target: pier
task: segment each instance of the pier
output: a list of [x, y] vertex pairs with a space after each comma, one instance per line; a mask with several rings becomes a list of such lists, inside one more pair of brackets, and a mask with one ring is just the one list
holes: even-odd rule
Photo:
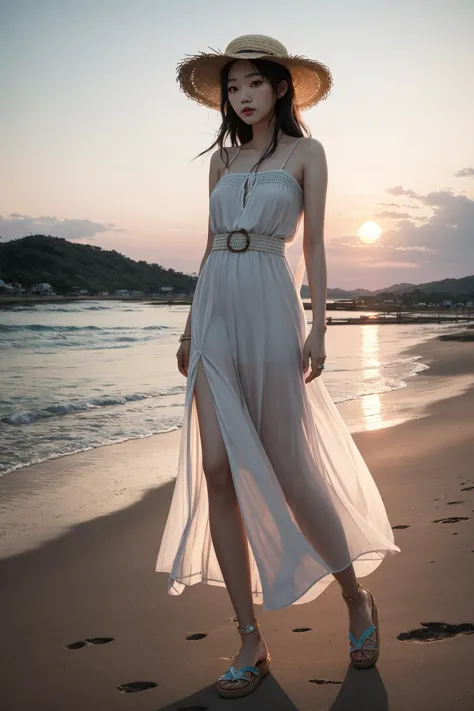
[[328, 326], [345, 325], [361, 325], [412, 324], [431, 324], [460, 323], [474, 321], [474, 314], [463, 315], [440, 314], [420, 315], [408, 313], [402, 313], [404, 314], [367, 316], [361, 315], [358, 317], [348, 317], [337, 318], [330, 316], [325, 319]]

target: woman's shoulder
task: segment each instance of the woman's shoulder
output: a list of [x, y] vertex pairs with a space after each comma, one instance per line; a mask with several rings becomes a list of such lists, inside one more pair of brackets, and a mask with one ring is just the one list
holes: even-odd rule
[[320, 140], [313, 137], [301, 137], [298, 142], [300, 149], [306, 152], [307, 151], [311, 152], [313, 155], [320, 154], [325, 151], [323, 145]]
[[225, 146], [221, 148], [217, 148], [211, 155], [211, 164], [218, 165], [223, 164], [221, 165], [226, 165], [226, 158], [228, 162], [234, 157], [239, 150], [240, 146]]
[[239, 150], [239, 146], [224, 146], [221, 148], [217, 148], [211, 156], [210, 166], [211, 170], [215, 170], [219, 172], [219, 173], [226, 169], [230, 162], [234, 157]]
[[299, 150], [299, 155], [303, 169], [307, 169], [309, 166], [320, 165], [324, 165], [326, 162], [326, 155], [324, 147], [321, 141], [312, 137], [304, 137], [300, 139], [299, 144], [295, 150]]
[[210, 172], [220, 177], [232, 161], [239, 149], [238, 145], [237, 147], [229, 147], [217, 148], [212, 154], [210, 160]]

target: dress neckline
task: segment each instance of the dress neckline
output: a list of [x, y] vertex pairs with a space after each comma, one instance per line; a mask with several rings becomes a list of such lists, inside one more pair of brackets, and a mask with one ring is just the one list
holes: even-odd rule
[[[302, 194], [304, 193], [303, 189], [294, 175], [287, 170], [283, 168], [278, 168], [255, 172], [253, 174], [257, 176], [259, 175], [271, 173], [283, 173], [289, 176], [290, 178], [298, 188]], [[240, 172], [234, 171], [236, 172], [228, 172], [223, 174], [218, 181], [215, 187], [227, 176], [238, 175], [250, 175], [252, 171]]]

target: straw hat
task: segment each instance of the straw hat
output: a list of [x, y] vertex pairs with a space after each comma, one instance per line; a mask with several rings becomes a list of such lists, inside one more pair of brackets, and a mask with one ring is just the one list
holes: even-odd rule
[[300, 109], [307, 109], [328, 96], [332, 83], [332, 77], [329, 68], [318, 61], [309, 59], [303, 56], [289, 55], [284, 45], [274, 38], [263, 35], [243, 35], [231, 41], [224, 52], [216, 51], [189, 56], [178, 65], [178, 74], [177, 79], [183, 92], [190, 98], [210, 108], [220, 110], [221, 93], [220, 82], [220, 72], [228, 62], [238, 59], [251, 59], [261, 58], [281, 64], [290, 71], [295, 89], [295, 101]]

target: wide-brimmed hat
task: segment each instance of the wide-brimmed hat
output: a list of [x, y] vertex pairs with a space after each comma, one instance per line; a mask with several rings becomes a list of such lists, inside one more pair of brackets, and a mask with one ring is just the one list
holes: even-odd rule
[[188, 56], [178, 66], [177, 79], [183, 92], [190, 98], [207, 107], [219, 110], [221, 101], [221, 91], [220, 74], [223, 67], [231, 61], [238, 59], [265, 59], [284, 65], [291, 72], [295, 93], [295, 100], [299, 109], [308, 109], [327, 97], [333, 83], [330, 69], [322, 63], [299, 55], [290, 55], [284, 45], [274, 38], [263, 35], [243, 35], [231, 41], [223, 52], [213, 50], [209, 53], [202, 52], [196, 55]]

